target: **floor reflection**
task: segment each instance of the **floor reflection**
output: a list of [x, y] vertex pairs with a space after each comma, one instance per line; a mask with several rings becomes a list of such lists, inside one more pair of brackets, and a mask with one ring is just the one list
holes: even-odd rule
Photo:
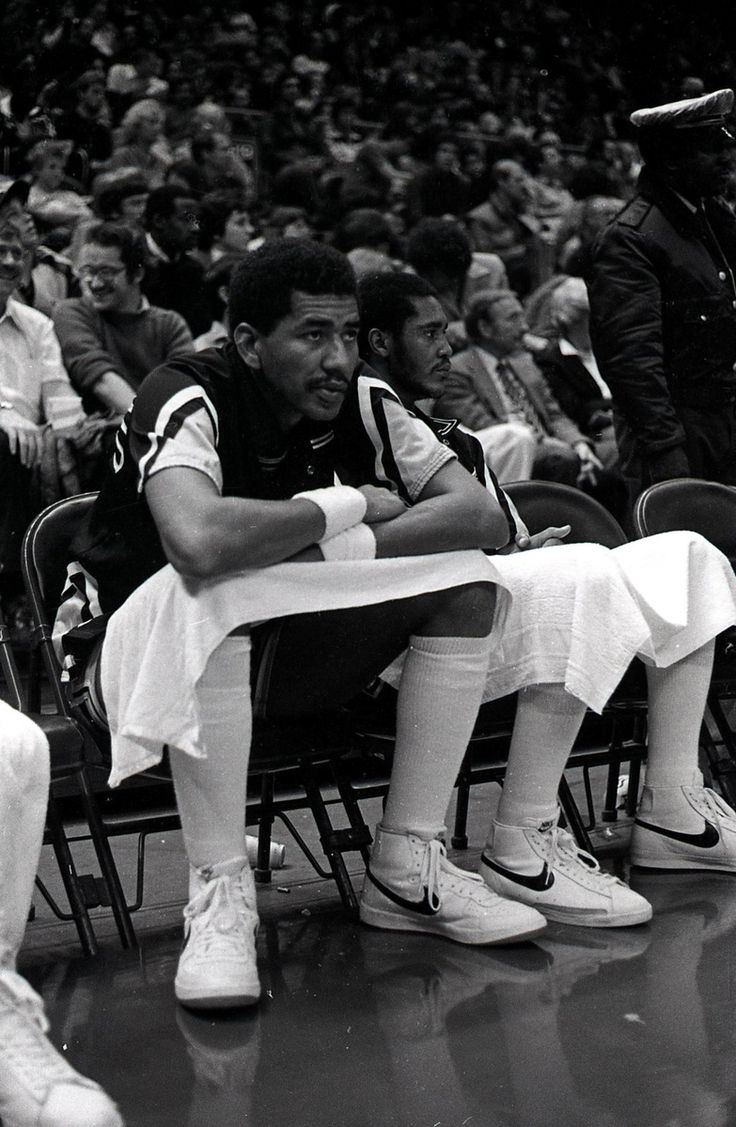
[[129, 1127], [374, 1127], [723, 1127], [736, 1121], [736, 1052], [733, 1015], [736, 882], [727, 876], [649, 875], [632, 882], [656, 907], [652, 925], [631, 929], [591, 930], [552, 926], [534, 943], [501, 949], [463, 948], [440, 939], [374, 931], [346, 922], [337, 907], [266, 921], [259, 937], [265, 993], [261, 1009], [224, 1016], [189, 1014], [174, 1003], [172, 985], [179, 945], [179, 928], [147, 935], [139, 952], [119, 952], [111, 945], [100, 959], [36, 957], [24, 970], [46, 1001], [54, 1038], [77, 1067], [98, 1079], [119, 1103]]

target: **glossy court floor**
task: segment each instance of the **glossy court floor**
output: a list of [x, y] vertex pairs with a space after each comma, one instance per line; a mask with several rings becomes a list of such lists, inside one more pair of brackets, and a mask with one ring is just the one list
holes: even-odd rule
[[[78, 1067], [102, 1083], [119, 1104], [128, 1127], [580, 1127], [729, 1127], [736, 1122], [736, 876], [635, 875], [631, 883], [655, 905], [653, 923], [633, 929], [593, 930], [552, 925], [533, 944], [475, 950], [435, 938], [374, 931], [346, 919], [331, 884], [315, 878], [288, 839], [287, 866], [259, 894], [263, 924], [258, 940], [265, 997], [258, 1009], [213, 1018], [189, 1014], [174, 1002], [172, 986], [180, 942], [185, 879], [178, 834], [151, 841], [145, 907], [135, 918], [140, 948], [122, 951], [106, 910], [93, 913], [103, 952], [93, 959], [81, 955], [73, 926], [57, 924], [37, 897], [37, 918], [29, 925], [20, 968], [43, 995], [52, 1021], [52, 1038]], [[495, 787], [473, 790], [470, 821], [471, 849], [455, 858], [469, 867], [476, 861]], [[624, 825], [607, 842], [606, 868], [619, 866], [627, 832]], [[52, 886], [56, 878], [51, 851], [45, 848], [41, 871]], [[115, 843], [123, 871], [132, 865], [132, 844]], [[310, 816], [296, 819], [309, 832]]]

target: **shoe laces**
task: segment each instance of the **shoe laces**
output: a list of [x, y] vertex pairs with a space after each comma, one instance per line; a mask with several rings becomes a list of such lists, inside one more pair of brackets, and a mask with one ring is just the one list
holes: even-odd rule
[[194, 897], [184, 909], [184, 917], [188, 928], [198, 921], [199, 941], [198, 948], [204, 956], [215, 946], [221, 951], [224, 944], [230, 943], [233, 947], [240, 947], [249, 922], [253, 922], [255, 914], [247, 903], [244, 891], [237, 876], [224, 875], [211, 878], [203, 890]]
[[483, 878], [479, 875], [459, 868], [447, 859], [445, 843], [438, 839], [431, 839], [426, 845], [420, 873], [421, 884], [427, 889], [428, 899], [433, 908], [439, 908], [441, 901], [439, 892], [441, 873], [445, 873], [451, 877], [484, 885]]
[[26, 980], [13, 971], [3, 970], [0, 975], [0, 1066], [0, 1103], [1, 1105], [3, 1077], [7, 1069], [23, 1077], [36, 1098], [43, 1100], [55, 1083], [76, 1084], [92, 1087], [96, 1085], [76, 1072], [45, 1036], [49, 1026], [41, 999]]
[[10, 1010], [22, 1013], [24, 1017], [33, 1021], [36, 1026], [45, 1034], [49, 1028], [49, 1023], [45, 1013], [42, 1000], [27, 980], [14, 971], [6, 968], [0, 970], [0, 1014]]
[[702, 787], [692, 788], [692, 797], [705, 807], [710, 814], [713, 820], [717, 822], [724, 817], [733, 822], [736, 818], [736, 813], [733, 808], [729, 806], [723, 798], [710, 788]]
[[592, 887], [605, 883], [615, 884], [620, 883], [616, 877], [601, 870], [599, 862], [591, 853], [579, 847], [573, 836], [556, 823], [549, 829], [540, 833], [547, 848], [549, 861], [552, 866], [557, 865], [562, 869], [574, 868], [579, 877], [581, 869], [584, 877], [588, 877], [585, 883]]

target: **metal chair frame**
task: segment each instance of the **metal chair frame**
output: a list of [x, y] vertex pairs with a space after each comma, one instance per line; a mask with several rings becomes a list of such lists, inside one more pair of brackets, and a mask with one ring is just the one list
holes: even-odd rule
[[[30, 692], [39, 698], [42, 673], [50, 686], [57, 713], [77, 725], [83, 735], [87, 757], [77, 779], [89, 832], [68, 840], [92, 839], [98, 857], [109, 902], [124, 946], [136, 943], [130, 914], [142, 907], [146, 840], [147, 834], [179, 828], [173, 789], [161, 788], [167, 796], [160, 810], [127, 809], [124, 813], [111, 815], [101, 811], [91, 780], [90, 770], [106, 761], [108, 734], [93, 723], [80, 701], [75, 701], [62, 683], [61, 670], [52, 642], [52, 626], [62, 586], [68, 549], [73, 532], [94, 501], [97, 493], [88, 493], [56, 502], [36, 517], [25, 534], [22, 550], [22, 571], [34, 621], [33, 642], [35, 660]], [[334, 879], [346, 909], [355, 915], [358, 906], [343, 854], [356, 849], [367, 862], [370, 833], [351, 793], [346, 773], [339, 768], [339, 760], [354, 747], [346, 717], [339, 713], [329, 717], [268, 725], [255, 721], [250, 775], [260, 783], [259, 793], [250, 796], [247, 810], [259, 823], [259, 859], [254, 873], [261, 882], [271, 879], [269, 863], [270, 827], [275, 817], [282, 818], [318, 874]], [[110, 838], [133, 833], [139, 835], [135, 895], [131, 904], [126, 899], [110, 846]], [[311, 807], [330, 870], [322, 868], [286, 815], [286, 810]], [[314, 772], [325, 763], [331, 768], [337, 793], [326, 800]], [[335, 829], [326, 806], [338, 800], [346, 807], [349, 823], [348, 829]], [[278, 780], [288, 773], [292, 786], [286, 795], [280, 794]], [[54, 566], [47, 566], [50, 545], [54, 548]], [[160, 787], [162, 779], [149, 771], [149, 778]], [[295, 792], [294, 781], [302, 788], [303, 796]]]

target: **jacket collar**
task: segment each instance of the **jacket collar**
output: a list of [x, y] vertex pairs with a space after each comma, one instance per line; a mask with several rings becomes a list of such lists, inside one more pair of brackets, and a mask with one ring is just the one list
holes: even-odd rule
[[[637, 192], [655, 204], [678, 231], [679, 233], [687, 236], [695, 234], [702, 235], [703, 229], [701, 210], [687, 201], [644, 166], [641, 171], [637, 185]], [[713, 208], [718, 211], [722, 208], [715, 199], [709, 199], [704, 202], [708, 212]]]

